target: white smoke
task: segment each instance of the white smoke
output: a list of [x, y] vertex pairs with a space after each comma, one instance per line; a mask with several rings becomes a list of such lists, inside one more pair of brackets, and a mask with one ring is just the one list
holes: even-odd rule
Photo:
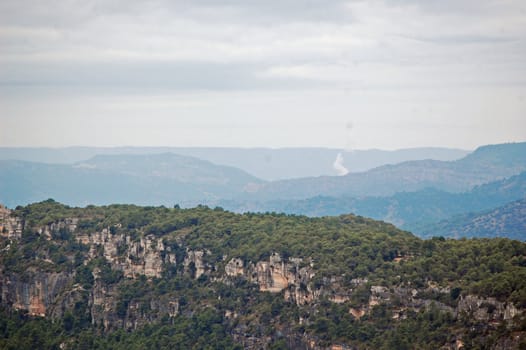
[[349, 171], [344, 165], [344, 159], [342, 153], [338, 153], [336, 158], [334, 162], [333, 163], [333, 168], [335, 169], [339, 176], [341, 176], [345, 175], [349, 173]]

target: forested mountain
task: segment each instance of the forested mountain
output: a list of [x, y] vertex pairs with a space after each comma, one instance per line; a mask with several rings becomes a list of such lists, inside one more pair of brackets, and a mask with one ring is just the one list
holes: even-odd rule
[[379, 150], [356, 150], [347, 152], [339, 149], [319, 148], [228, 148], [220, 147], [216, 148], [198, 147], [117, 147], [113, 148], [91, 147], [43, 148], [14, 148], [0, 147], [0, 160], [21, 160], [33, 162], [59, 164], [72, 164], [82, 162], [97, 155], [116, 155], [133, 154], [137, 155], [169, 153], [173, 153], [197, 158], [215, 163], [239, 168], [259, 178], [266, 180], [274, 180], [327, 175], [338, 175], [333, 165], [338, 154], [342, 154], [343, 162], [350, 172], [362, 172], [382, 165], [399, 163], [404, 161], [430, 159], [447, 161], [456, 160], [463, 157], [470, 152], [464, 150], [443, 148], [416, 148], [391, 151]]
[[469, 190], [475, 186], [512, 176], [526, 170], [526, 142], [485, 146], [479, 148], [467, 156], [457, 161], [439, 161], [427, 160], [403, 162], [395, 165], [386, 165], [361, 173], [350, 173], [344, 176], [334, 177], [320, 177], [270, 182], [260, 186], [248, 193], [246, 198], [253, 200], [291, 199], [304, 199], [319, 196], [339, 197], [344, 196], [389, 196], [399, 192], [408, 192], [417, 191], [428, 187], [450, 192], [463, 192]]
[[190, 209], [125, 205], [73, 208], [50, 200], [11, 210], [0, 208], [0, 305], [0, 349], [109, 349], [179, 348], [270, 349], [443, 349], [474, 348], [519, 349], [526, 346], [526, 243], [505, 239], [449, 240], [440, 237], [424, 241], [389, 224], [353, 215], [318, 218], [279, 214], [236, 214], [203, 206]]
[[419, 229], [421, 236], [431, 236], [440, 235], [457, 238], [462, 237], [507, 237], [524, 241], [526, 238], [526, 199], [522, 199], [507, 204], [498, 208], [482, 212], [472, 213], [456, 216], [438, 223], [425, 226]]
[[221, 166], [194, 158], [167, 153], [154, 155], [118, 155], [96, 156], [86, 161], [70, 165], [49, 164], [18, 161], [0, 161], [0, 201], [9, 206], [14, 206], [53, 197], [74, 205], [119, 203], [158, 204], [172, 205], [176, 203], [192, 203], [223, 198], [230, 198], [255, 184], [262, 183], [260, 180], [236, 168]]

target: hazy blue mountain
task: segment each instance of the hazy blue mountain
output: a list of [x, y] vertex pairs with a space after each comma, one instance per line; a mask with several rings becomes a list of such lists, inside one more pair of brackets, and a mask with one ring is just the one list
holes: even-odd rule
[[422, 227], [419, 233], [422, 237], [440, 236], [457, 238], [464, 237], [484, 237], [488, 238], [497, 237], [505, 237], [525, 241], [526, 239], [526, 199], [522, 199], [491, 210], [480, 212], [460, 215], [440, 222]]
[[443, 160], [453, 160], [460, 159], [470, 151], [442, 148], [425, 148], [403, 149], [394, 151], [376, 150], [358, 150], [347, 152], [337, 149], [315, 148], [290, 148], [274, 149], [256, 148], [250, 149], [228, 148], [181, 148], [174, 152], [201, 158], [220, 164], [235, 166], [265, 180], [276, 180], [309, 177], [338, 175], [333, 165], [340, 152], [343, 158], [343, 165], [351, 172], [362, 172], [386, 164], [396, 164], [404, 161], [428, 159]]
[[311, 216], [331, 216], [352, 213], [390, 222], [420, 235], [420, 230], [428, 224], [443, 220], [459, 214], [491, 209], [516, 200], [526, 198], [526, 171], [510, 178], [493, 182], [475, 187], [470, 191], [462, 193], [451, 193], [431, 188], [413, 192], [402, 192], [388, 197], [335, 197], [319, 196], [301, 200], [276, 200], [263, 202], [253, 201], [224, 201], [219, 204], [226, 209], [241, 212], [284, 212], [288, 214], [301, 214]]
[[71, 164], [84, 161], [96, 155], [127, 154], [156, 154], [169, 152], [198, 158], [215, 163], [236, 167], [264, 180], [273, 180], [338, 174], [332, 165], [340, 152], [343, 157], [343, 165], [351, 172], [362, 172], [382, 165], [399, 163], [404, 161], [430, 159], [448, 161], [462, 158], [470, 152], [464, 150], [441, 148], [423, 148], [403, 149], [394, 151], [376, 150], [357, 150], [350, 152], [344, 152], [338, 149], [318, 148], [282, 148], [278, 149], [262, 148], [209, 148], [191, 147], [187, 148], [175, 147], [125, 147], [107, 148], [85, 147], [51, 148], [0, 148], [0, 159], [9, 160], [22, 160], [35, 162], [59, 164]]
[[422, 225], [440, 221], [459, 214], [487, 210], [525, 197], [526, 143], [483, 146], [461, 160], [447, 162], [428, 160], [407, 162], [379, 167], [366, 172], [337, 177], [319, 177], [267, 183], [241, 170], [227, 166], [221, 166], [195, 158], [167, 153], [151, 155], [101, 155], [73, 164], [50, 164], [20, 161], [0, 161], [0, 201], [10, 207], [52, 198], [71, 205], [127, 203], [170, 206], [177, 203], [186, 206], [199, 204], [218, 205], [237, 211], [272, 211], [312, 215], [335, 215], [349, 212], [391, 222], [416, 233]]
[[221, 166], [194, 158], [167, 153], [158, 155], [114, 155], [97, 156], [87, 161], [71, 165], [65, 164], [49, 164], [21, 161], [0, 161], [0, 202], [11, 207], [48, 198], [54, 198], [73, 205], [119, 203], [131, 203], [172, 205], [176, 203], [193, 203], [221, 198], [229, 198], [249, 186], [260, 183], [260, 180], [236, 168]]
[[389, 196], [399, 192], [411, 192], [429, 188], [450, 192], [466, 192], [475, 186], [515, 175], [526, 170], [526, 142], [485, 146], [479, 148], [464, 158], [454, 161], [447, 161], [425, 160], [404, 162], [394, 165], [386, 165], [361, 173], [353, 173], [343, 176], [327, 176], [277, 181], [264, 184], [257, 188], [251, 188], [251, 192], [246, 194], [245, 199], [262, 200], [287, 199], [305, 199], [318, 196], [340, 197], [345, 196], [357, 197], [366, 196]]

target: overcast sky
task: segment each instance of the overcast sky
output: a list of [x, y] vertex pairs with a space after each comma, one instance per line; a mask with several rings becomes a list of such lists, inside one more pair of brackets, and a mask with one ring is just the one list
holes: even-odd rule
[[526, 140], [526, 0], [406, 0], [366, 1], [264, 0], [199, 1], [73, 0], [49, 1], [1, 0], [0, 5], [0, 146], [60, 146], [83, 145], [294, 147], [299, 146], [317, 146], [356, 149], [378, 148], [389, 149], [424, 146], [440, 146], [470, 149], [483, 144]]

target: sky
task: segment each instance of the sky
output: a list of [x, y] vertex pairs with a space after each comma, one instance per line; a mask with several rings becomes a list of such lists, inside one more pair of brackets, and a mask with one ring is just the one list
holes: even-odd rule
[[201, 1], [157, 0], [149, 1], [125, 0], [64, 0], [56, 1], [1, 0], [0, 5], [0, 146], [18, 147], [111, 146], [324, 147], [347, 149], [392, 149], [433, 146], [473, 149], [479, 145], [526, 140], [526, 0], [387, 0], [383, 1], [295, 0], [207, 0]]

